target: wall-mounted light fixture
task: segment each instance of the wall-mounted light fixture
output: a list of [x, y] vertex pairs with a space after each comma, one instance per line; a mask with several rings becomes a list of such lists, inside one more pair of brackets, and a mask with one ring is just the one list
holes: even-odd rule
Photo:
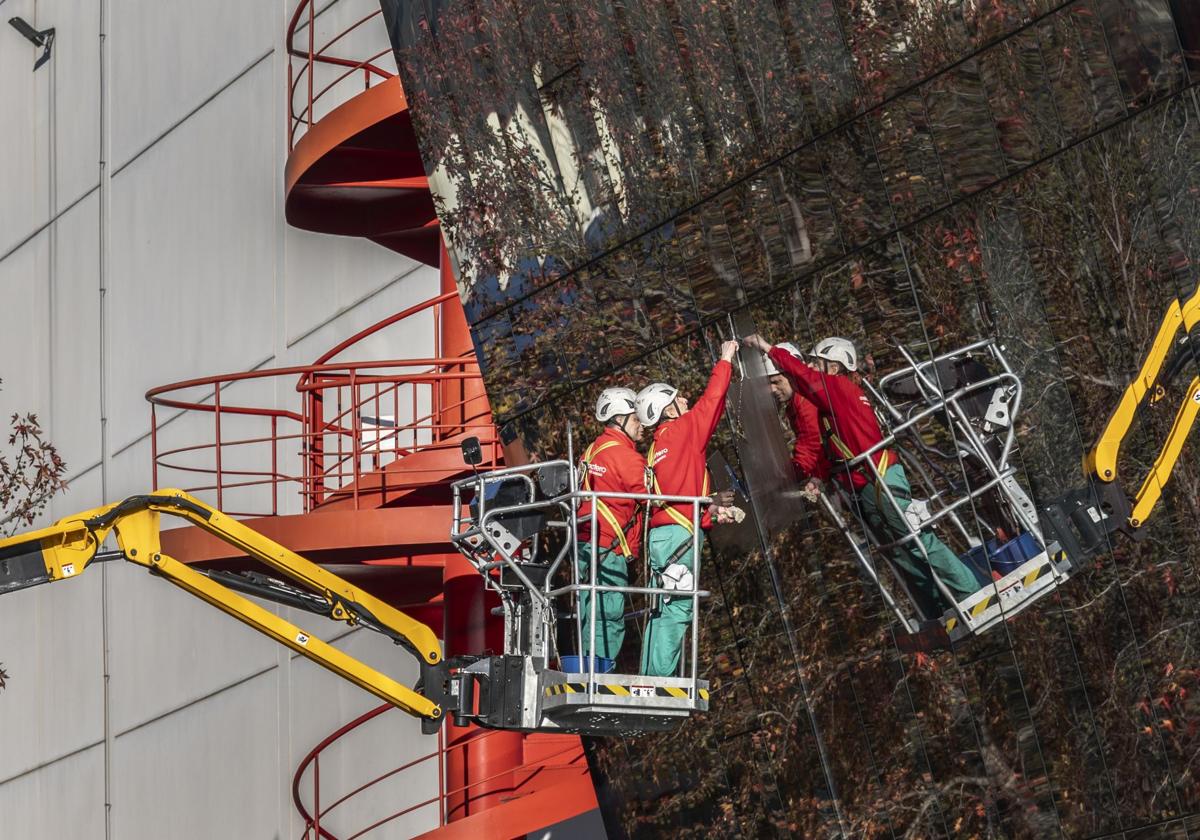
[[23, 19], [19, 17], [13, 17], [9, 19], [9, 24], [37, 48], [44, 48], [44, 51], [36, 61], [33, 70], [35, 71], [50, 59], [51, 51], [55, 38], [55, 29], [51, 28], [38, 31]]

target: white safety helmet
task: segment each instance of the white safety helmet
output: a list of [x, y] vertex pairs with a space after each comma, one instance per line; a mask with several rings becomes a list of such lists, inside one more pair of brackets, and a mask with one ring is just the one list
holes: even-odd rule
[[[790, 342], [784, 342], [774, 345], [774, 347], [782, 349], [792, 356], [798, 359], [802, 359], [803, 355], [796, 345]], [[780, 371], [771, 358], [769, 354], [764, 354], [764, 362], [767, 376], [772, 376], [780, 374]]]
[[818, 342], [812, 351], [812, 355], [818, 358], [839, 363], [848, 371], [855, 371], [857, 367], [857, 354], [853, 343], [847, 339], [840, 337], [829, 337]]
[[643, 425], [648, 427], [656, 425], [661, 419], [663, 412], [675, 399], [678, 394], [678, 390], [669, 384], [659, 382], [651, 384], [640, 391], [636, 396], [635, 402], [638, 419]]
[[632, 389], [621, 387], [614, 387], [603, 390], [596, 403], [595, 416], [600, 423], [606, 423], [614, 417], [635, 413], [636, 409], [635, 401], [637, 396]]

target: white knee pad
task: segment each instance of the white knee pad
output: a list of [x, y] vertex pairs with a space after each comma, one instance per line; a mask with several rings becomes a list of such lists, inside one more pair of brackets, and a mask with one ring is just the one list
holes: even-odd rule
[[690, 590], [694, 588], [694, 576], [688, 567], [680, 563], [672, 563], [661, 572], [662, 582], [662, 589], [667, 590]]

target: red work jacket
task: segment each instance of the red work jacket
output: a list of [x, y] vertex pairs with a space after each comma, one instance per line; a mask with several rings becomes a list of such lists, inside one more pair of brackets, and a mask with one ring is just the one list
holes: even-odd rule
[[[581, 465], [581, 481], [583, 489], [598, 492], [645, 493], [645, 459], [636, 449], [633, 441], [621, 430], [609, 427], [584, 452]], [[597, 545], [602, 550], [611, 549], [628, 558], [637, 556], [640, 549], [642, 529], [640, 503], [634, 500], [600, 498], [598, 502], [597, 533]], [[579, 539], [590, 544], [592, 524], [588, 522], [580, 527]], [[580, 517], [592, 514], [591, 502], [584, 502], [579, 509]]]
[[[677, 419], [661, 422], [656, 430], [647, 461], [652, 469], [652, 491], [657, 494], [672, 496], [707, 496], [711, 490], [706, 463], [707, 446], [725, 409], [725, 397], [731, 381], [732, 365], [720, 359], [714, 367], [705, 391], [690, 409]], [[651, 516], [651, 527], [678, 524], [691, 529], [692, 505], [682, 504], [657, 506]], [[706, 508], [700, 522], [703, 529], [711, 528], [710, 512]]]
[[802, 482], [812, 478], [827, 480], [830, 475], [830, 465], [824, 451], [823, 435], [816, 405], [796, 392], [794, 393], [785, 410], [788, 421], [795, 435], [792, 459], [795, 476]]
[[[848, 376], [822, 374], [780, 348], [772, 348], [769, 355], [778, 368], [789, 377], [797, 394], [815, 405], [825, 439], [829, 445], [828, 456], [831, 461], [832, 473], [846, 486], [856, 490], [867, 484], [871, 473], [865, 465], [849, 474], [838, 463], [847, 461], [880, 442], [883, 438], [876, 416], [864, 392]], [[896, 461], [893, 453], [885, 448], [874, 457], [881, 475]]]

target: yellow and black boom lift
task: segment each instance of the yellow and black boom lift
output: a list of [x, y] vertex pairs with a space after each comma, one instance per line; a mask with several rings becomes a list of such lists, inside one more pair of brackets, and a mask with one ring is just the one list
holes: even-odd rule
[[[1110, 548], [1114, 535], [1121, 534], [1136, 540], [1144, 534], [1140, 529], [1145, 525], [1173, 471], [1200, 410], [1200, 349], [1190, 336], [1200, 319], [1200, 286], [1185, 302], [1175, 298], [1169, 305], [1139, 372], [1126, 388], [1092, 449], [1083, 457], [1083, 471], [1090, 484], [1067, 494], [1062, 501], [1042, 509], [1053, 531], [1069, 549], [1083, 556]], [[1118, 484], [1118, 461], [1122, 445], [1142, 410], [1163, 404], [1173, 383], [1190, 367], [1192, 376], [1177, 409], [1170, 429], [1149, 471], [1132, 497]]]
[[[481, 474], [453, 486], [456, 505], [475, 494], [474, 517], [456, 513], [451, 538], [484, 576], [486, 586], [502, 593], [508, 631], [503, 655], [481, 654], [444, 660], [437, 634], [428, 626], [181, 490], [161, 490], [65, 517], [51, 526], [0, 541], [0, 595], [41, 584], [60, 582], [83, 574], [92, 563], [122, 559], [144, 568], [420, 720], [425, 734], [435, 733], [447, 714], [457, 723], [523, 731], [548, 730], [586, 734], [624, 734], [671, 728], [692, 713], [707, 710], [707, 682], [697, 678], [694, 641], [690, 677], [596, 674], [593, 665], [571, 667], [566, 657], [555, 670], [554, 602], [576, 602], [579, 589], [602, 588], [594, 580], [555, 585], [554, 564], [539, 563], [536, 553], [547, 529], [571, 534], [557, 556], [559, 563], [578, 551], [575, 537], [579, 497], [574, 470], [560, 461], [568, 480], [540, 499], [530, 475], [548, 472], [544, 464]], [[421, 677], [412, 688], [338, 649], [244, 595], [252, 596], [378, 632], [416, 656]], [[196, 569], [162, 552], [159, 522], [163, 514], [181, 518], [268, 567], [274, 574]], [[518, 492], [506, 504], [482, 501], [493, 487], [511, 487], [515, 478]], [[704, 597], [707, 593], [695, 588], [673, 592], [674, 597]], [[116, 551], [100, 551], [110, 535], [115, 537]], [[501, 567], [516, 573], [501, 580]]]
[[[55, 525], [0, 541], [0, 595], [40, 584], [63, 581], [83, 574], [93, 562], [122, 559], [144, 568], [406, 712], [422, 719], [425, 733], [435, 732], [447, 712], [456, 712], [455, 676], [443, 658], [438, 638], [431, 628], [181, 490], [162, 490], [152, 494], [136, 496], [61, 519]], [[239, 593], [243, 592], [381, 633], [411, 652], [420, 664], [421, 676], [415, 688], [406, 686], [327, 643]], [[302, 586], [257, 573], [238, 574], [195, 569], [161, 551], [160, 520], [162, 514], [179, 517], [220, 539]], [[118, 551], [99, 551], [110, 533], [115, 535]]]

